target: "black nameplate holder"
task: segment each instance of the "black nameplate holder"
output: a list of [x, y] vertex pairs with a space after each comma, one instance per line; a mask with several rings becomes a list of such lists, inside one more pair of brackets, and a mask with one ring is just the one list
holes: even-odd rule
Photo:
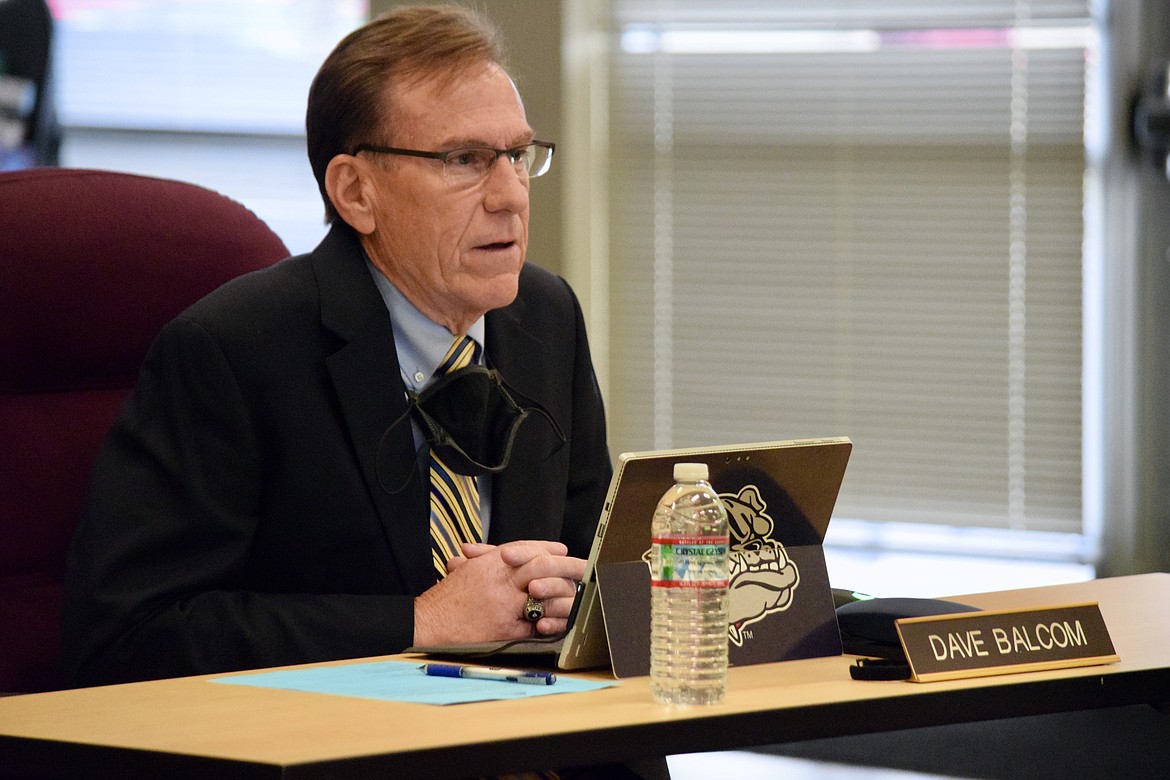
[[926, 682], [1116, 663], [1119, 659], [1098, 604], [1092, 602], [1030, 609], [969, 612], [949, 615], [897, 619], [895, 625], [910, 666], [912, 682]]

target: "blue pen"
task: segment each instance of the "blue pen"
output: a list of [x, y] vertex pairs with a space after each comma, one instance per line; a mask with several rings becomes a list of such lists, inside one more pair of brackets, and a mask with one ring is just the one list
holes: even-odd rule
[[477, 679], [508, 682], [535, 685], [553, 685], [556, 681], [556, 674], [547, 672], [538, 672], [492, 667], [463, 666], [448, 664], [426, 664], [419, 667], [427, 676], [458, 677], [468, 679]]

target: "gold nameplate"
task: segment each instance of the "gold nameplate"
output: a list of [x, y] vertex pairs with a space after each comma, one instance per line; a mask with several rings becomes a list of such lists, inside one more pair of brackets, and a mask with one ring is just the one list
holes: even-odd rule
[[898, 619], [894, 622], [911, 668], [911, 681], [924, 682], [1115, 663], [1119, 661], [1097, 602], [1034, 609], [969, 612], [950, 615]]

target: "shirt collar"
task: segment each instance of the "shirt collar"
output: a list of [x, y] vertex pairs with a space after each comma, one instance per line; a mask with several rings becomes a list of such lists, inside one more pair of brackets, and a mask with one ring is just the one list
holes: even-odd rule
[[[385, 275], [366, 257], [367, 266], [390, 315], [398, 359], [403, 380], [409, 390], [418, 392], [429, 383], [451, 345], [452, 335], [446, 328], [432, 321], [419, 311]], [[481, 346], [481, 355], [485, 346], [484, 317], [479, 317], [468, 330], [468, 334]]]

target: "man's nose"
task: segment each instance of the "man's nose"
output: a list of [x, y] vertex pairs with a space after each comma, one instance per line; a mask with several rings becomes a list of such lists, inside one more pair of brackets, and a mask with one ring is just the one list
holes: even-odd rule
[[503, 210], [519, 212], [527, 208], [529, 200], [529, 178], [526, 172], [521, 173], [506, 155], [500, 155], [493, 164], [484, 183], [485, 191], [485, 205], [490, 211]]

